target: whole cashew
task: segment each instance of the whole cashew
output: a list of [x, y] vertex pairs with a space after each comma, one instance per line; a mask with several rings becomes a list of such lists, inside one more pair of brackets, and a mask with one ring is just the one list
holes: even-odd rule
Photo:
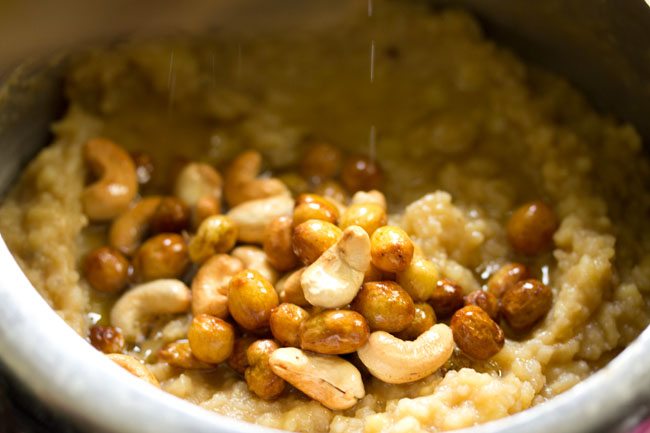
[[260, 174], [262, 163], [262, 157], [259, 152], [251, 150], [241, 153], [231, 164], [225, 174], [225, 196], [229, 206], [233, 207], [247, 201], [270, 197], [278, 195], [290, 195], [290, 191], [279, 179], [271, 178], [256, 178]]
[[85, 143], [83, 150], [83, 155], [90, 172], [99, 179], [85, 188], [82, 194], [82, 204], [84, 212], [89, 219], [95, 221], [104, 221], [112, 219], [127, 209], [129, 205], [136, 195], [138, 190], [138, 184], [135, 164], [128, 153], [110, 140], [103, 138], [94, 138]]
[[244, 265], [244, 269], [254, 270], [258, 272], [267, 280], [272, 284], [276, 283], [278, 279], [278, 273], [271, 265], [267, 259], [266, 253], [260, 248], [252, 246], [241, 246], [232, 250], [231, 255], [235, 258], [239, 259]]
[[368, 369], [372, 375], [387, 383], [400, 384], [416, 381], [432, 374], [446, 362], [453, 353], [454, 343], [451, 329], [446, 324], [436, 324], [422, 334], [415, 341], [404, 341], [384, 331], [376, 331], [371, 334], [367, 343], [357, 351], [359, 358]]
[[370, 265], [370, 239], [365, 230], [358, 226], [350, 226], [344, 230], [342, 237], [338, 242], [323, 253], [316, 261], [306, 268], [301, 277], [301, 284], [306, 299], [311, 305], [329, 308], [340, 307], [349, 303], [353, 300], [363, 282], [364, 276]]
[[287, 216], [292, 214], [294, 201], [290, 196], [282, 195], [247, 201], [233, 208], [228, 212], [227, 216], [236, 224], [239, 229], [238, 239], [243, 242], [261, 244], [263, 243], [266, 228], [269, 223], [279, 216]]
[[210, 165], [202, 163], [189, 163], [182, 169], [177, 178], [175, 183], [174, 194], [193, 210], [193, 222], [196, 227], [200, 224], [199, 220], [206, 216], [206, 208], [209, 207], [210, 214], [218, 214], [221, 210], [221, 205], [223, 182], [221, 175]]
[[357, 401], [365, 396], [365, 391], [360, 372], [354, 365], [336, 356], [312, 354], [296, 348], [285, 347], [276, 350], [270, 355], [269, 362], [273, 373], [285, 380], [310, 397], [332, 410], [345, 410], [355, 405]]
[[136, 286], [124, 294], [113, 306], [110, 317], [112, 325], [121, 329], [127, 342], [135, 342], [144, 339], [146, 326], [152, 319], [159, 315], [181, 313], [187, 312], [190, 308], [191, 300], [191, 293], [189, 289], [182, 281], [171, 279], [160, 279]]
[[387, 205], [385, 195], [379, 191], [375, 190], [369, 191], [359, 191], [355, 193], [351, 200], [351, 204], [361, 204], [372, 203], [376, 204], [380, 206], [385, 210], [387, 209]]
[[244, 265], [241, 260], [230, 256], [226, 254], [217, 254], [208, 259], [199, 269], [192, 282], [192, 312], [195, 317], [201, 314], [209, 314], [225, 320], [228, 314], [227, 300], [228, 302], [228, 287], [231, 277], [244, 269]]
[[115, 219], [110, 228], [108, 236], [109, 245], [126, 255], [133, 255], [141, 243], [145, 235], [149, 229], [149, 224], [161, 201], [160, 197], [153, 196], [142, 199]]
[[143, 363], [131, 356], [122, 354], [118, 354], [107, 354], [106, 356], [119, 366], [133, 375], [157, 387], [161, 386], [156, 378]]
[[303, 267], [293, 272], [284, 275], [275, 285], [276, 290], [278, 293], [279, 299], [281, 303], [285, 302], [294, 304], [303, 307], [310, 306], [309, 302], [305, 299], [300, 280], [303, 273], [306, 268]]

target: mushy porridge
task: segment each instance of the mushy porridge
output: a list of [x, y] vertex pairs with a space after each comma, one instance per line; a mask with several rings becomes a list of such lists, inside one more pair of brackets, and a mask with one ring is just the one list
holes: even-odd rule
[[[124, 368], [164, 390], [214, 412], [276, 428], [308, 432], [395, 432], [442, 431], [475, 425], [519, 412], [568, 390], [608, 362], [639, 334], [649, 321], [650, 260], [648, 168], [635, 128], [594, 112], [564, 80], [520, 63], [511, 53], [486, 40], [476, 22], [462, 11], [437, 11], [398, 2], [377, 2], [371, 19], [361, 10], [335, 31], [225, 38], [125, 44], [79, 54], [70, 60], [65, 85], [69, 105], [63, 118], [52, 126], [55, 138], [28, 166], [0, 208], [0, 232], [33, 285], [71, 327]], [[374, 43], [372, 82], [369, 78], [369, 41]]]

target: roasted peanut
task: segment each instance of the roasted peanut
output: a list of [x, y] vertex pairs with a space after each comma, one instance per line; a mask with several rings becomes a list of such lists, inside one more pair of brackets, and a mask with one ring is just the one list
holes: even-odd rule
[[315, 261], [328, 249], [338, 242], [342, 235], [342, 230], [333, 224], [328, 222], [316, 219], [312, 219], [306, 221], [295, 227], [293, 231], [292, 243], [293, 251], [303, 264], [309, 265]]
[[386, 272], [400, 272], [406, 270], [409, 266], [412, 260], [414, 253], [414, 244], [406, 233], [400, 228], [393, 226], [385, 226], [375, 230], [371, 237], [371, 251], [372, 263], [380, 269]]
[[83, 264], [83, 276], [94, 289], [104, 292], [113, 293], [119, 292], [126, 287], [129, 277], [129, 261], [116, 249], [109, 247], [100, 247], [90, 252], [85, 258]]
[[287, 303], [291, 303], [303, 307], [310, 305], [305, 298], [304, 295], [300, 280], [305, 268], [301, 268], [291, 273], [287, 274], [277, 282], [276, 287], [280, 302]]
[[150, 226], [151, 232], [155, 234], [160, 233], [179, 233], [188, 228], [190, 221], [190, 211], [186, 204], [176, 197], [163, 197], [160, 202], [153, 215], [150, 222]]
[[212, 366], [200, 361], [193, 354], [189, 342], [185, 340], [169, 343], [162, 347], [158, 354], [158, 358], [163, 361], [168, 363], [171, 366], [184, 369], [205, 369], [212, 368]]
[[551, 289], [540, 281], [533, 279], [527, 279], [516, 284], [507, 290], [503, 295], [501, 301], [501, 311], [505, 319], [513, 330], [522, 331], [528, 329], [545, 316], [551, 308], [553, 296]]
[[270, 264], [265, 253], [262, 249], [255, 246], [239, 246], [232, 250], [231, 256], [238, 259], [243, 263], [245, 269], [252, 270], [257, 272], [272, 285], [276, 283], [278, 279], [278, 273]]
[[202, 263], [213, 255], [230, 251], [236, 243], [238, 232], [237, 228], [231, 219], [223, 215], [214, 215], [204, 220], [201, 224], [195, 236], [190, 240], [189, 247], [189, 255], [191, 260], [196, 263]]
[[379, 165], [375, 162], [363, 156], [351, 156], [346, 159], [341, 172], [341, 179], [346, 188], [351, 192], [355, 192], [361, 190], [367, 191], [368, 190], [377, 189], [381, 186], [383, 179], [383, 174]]
[[499, 300], [491, 293], [487, 291], [481, 290], [477, 290], [464, 297], [464, 305], [475, 305], [479, 307], [485, 311], [492, 319], [496, 321], [499, 315]]
[[232, 316], [237, 323], [245, 329], [250, 330], [254, 330], [266, 327], [268, 324], [272, 309], [278, 306], [278, 297], [276, 292], [272, 285], [257, 272], [250, 270], [244, 270], [233, 277], [230, 282], [229, 287], [228, 308]]
[[180, 235], [172, 233], [164, 233], [155, 236], [145, 241], [139, 249], [134, 257], [133, 262], [134, 273], [139, 281], [145, 282], [157, 279], [174, 278], [180, 278], [187, 269], [190, 263], [187, 246], [183, 237]]
[[246, 352], [249, 366], [245, 371], [245, 379], [249, 389], [252, 392], [257, 396], [265, 400], [271, 400], [277, 398], [284, 390], [286, 385], [284, 380], [275, 374], [272, 370], [269, 364], [269, 359], [272, 353], [280, 347], [272, 340], [259, 340], [252, 343], [248, 348]]
[[368, 325], [364, 317], [355, 311], [347, 310], [327, 310], [308, 319], [302, 323], [300, 331], [300, 345], [302, 349], [324, 354], [339, 354], [352, 353], [365, 344], [370, 333]]
[[234, 370], [240, 374], [244, 376], [246, 370], [249, 366], [246, 352], [248, 348], [251, 344], [257, 340], [257, 338], [250, 336], [243, 336], [235, 340], [233, 351], [231, 355], [227, 361], [229, 366]]
[[433, 309], [428, 303], [415, 303], [415, 312], [414, 319], [408, 327], [395, 335], [402, 340], [414, 340], [433, 326], [436, 322], [436, 317]]
[[111, 326], [105, 326], [95, 325], [90, 328], [89, 337], [92, 346], [106, 354], [113, 353], [121, 353], [125, 347], [125, 340], [120, 330]]
[[546, 251], [552, 246], [553, 236], [558, 226], [558, 221], [554, 211], [547, 205], [540, 201], [534, 201], [523, 205], [514, 211], [507, 224], [507, 233], [509, 242], [515, 251], [528, 255], [535, 255]]
[[314, 188], [314, 193], [321, 196], [331, 200], [335, 203], [339, 203], [343, 205], [348, 202], [348, 197], [347, 193], [343, 187], [340, 183], [334, 180], [329, 179], [322, 182]]
[[362, 314], [372, 331], [380, 330], [392, 333], [398, 332], [407, 328], [412, 322], [415, 316], [415, 308], [412, 298], [397, 283], [390, 281], [374, 282], [364, 283], [351, 305], [352, 309]]
[[129, 355], [112, 353], [106, 355], [110, 360], [134, 376], [145, 381], [146, 382], [159, 388], [160, 384], [156, 378], [146, 366], [139, 360]]
[[352, 225], [357, 225], [363, 228], [370, 236], [379, 228], [387, 224], [387, 217], [385, 209], [375, 203], [361, 203], [350, 205], [340, 218], [339, 226], [344, 229]]
[[299, 334], [301, 324], [309, 318], [309, 313], [302, 308], [294, 304], [287, 303], [283, 303], [272, 310], [269, 322], [271, 331], [274, 337], [284, 346], [289, 346], [300, 347], [300, 338]]
[[446, 279], [441, 279], [437, 281], [435, 289], [428, 302], [432, 305], [437, 317], [444, 318], [451, 316], [455, 311], [461, 308], [464, 304], [462, 287], [453, 281]]
[[262, 157], [259, 152], [250, 150], [242, 153], [233, 160], [225, 174], [225, 186], [224, 190], [226, 199], [230, 207], [234, 207], [247, 201], [267, 198], [279, 195], [291, 195], [288, 189], [280, 180], [273, 178], [257, 178], [261, 171], [262, 165]]
[[371, 282], [380, 281], [388, 279], [387, 273], [385, 273], [379, 269], [371, 263], [368, 269], [364, 275], [363, 283]]
[[528, 269], [525, 265], [518, 263], [508, 263], [500, 268], [499, 270], [492, 274], [487, 283], [487, 290], [498, 298], [499, 298], [511, 287], [517, 283], [529, 277], [529, 273]]
[[150, 222], [160, 203], [161, 197], [151, 196], [142, 199], [116, 218], [111, 225], [108, 236], [109, 240], [109, 245], [124, 254], [128, 256], [132, 255], [140, 245], [143, 239], [150, 229]]
[[276, 218], [267, 226], [264, 237], [263, 249], [270, 264], [277, 270], [281, 272], [289, 271], [295, 268], [298, 264], [298, 257], [294, 254], [293, 243], [293, 225], [292, 218], [287, 216], [281, 216]]
[[233, 326], [227, 322], [214, 316], [202, 314], [193, 318], [188, 333], [189, 344], [192, 352], [197, 359], [206, 363], [215, 364], [220, 363], [229, 358], [233, 351], [235, 336]]
[[295, 205], [293, 217], [293, 223], [295, 227], [308, 220], [313, 219], [321, 220], [335, 224], [339, 217], [339, 212], [337, 206], [329, 200], [321, 196], [314, 194], [301, 194], [297, 199]]
[[150, 154], [143, 152], [137, 151], [130, 154], [135, 166], [136, 170], [137, 181], [140, 185], [144, 185], [148, 184], [151, 180], [153, 176], [155, 169], [155, 165], [152, 157]]
[[426, 301], [434, 294], [439, 277], [439, 272], [436, 265], [417, 253], [411, 261], [408, 267], [403, 271], [397, 273], [396, 280], [404, 290], [406, 290], [413, 299], [417, 301]]
[[362, 204], [374, 204], [380, 206], [385, 212], [387, 209], [387, 205], [386, 198], [382, 192], [375, 190], [371, 190], [369, 191], [357, 191], [352, 198], [351, 205]]
[[479, 360], [485, 360], [493, 356], [500, 351], [504, 344], [505, 339], [502, 329], [489, 316], [484, 310], [474, 305], [469, 305], [455, 312], [452, 317], [450, 325], [453, 333], [454, 340], [459, 348], [466, 354], [472, 358]]
[[313, 181], [318, 181], [335, 177], [338, 173], [341, 167], [342, 157], [341, 151], [337, 148], [330, 144], [325, 142], [318, 142], [309, 146], [304, 152], [300, 161], [300, 172], [304, 177]]

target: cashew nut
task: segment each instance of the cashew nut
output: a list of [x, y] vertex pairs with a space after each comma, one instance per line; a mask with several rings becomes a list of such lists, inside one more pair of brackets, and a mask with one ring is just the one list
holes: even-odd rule
[[278, 294], [280, 302], [285, 302], [294, 304], [303, 307], [310, 305], [305, 298], [304, 295], [300, 280], [303, 273], [306, 268], [303, 267], [293, 272], [284, 275], [275, 285], [276, 290]]
[[360, 372], [354, 365], [336, 356], [321, 355], [308, 353], [296, 348], [279, 348], [271, 354], [269, 361], [272, 371], [278, 376], [285, 380], [310, 397], [332, 410], [345, 410], [355, 405], [357, 401], [365, 396], [365, 391]]
[[177, 177], [174, 190], [174, 194], [193, 210], [193, 222], [196, 227], [206, 215], [206, 210], [211, 214], [218, 214], [221, 210], [222, 189], [223, 185], [222, 177], [212, 166], [202, 163], [188, 163], [181, 171]]
[[277, 196], [247, 201], [231, 209], [227, 215], [236, 225], [239, 229], [238, 239], [243, 242], [262, 244], [264, 239], [265, 232], [267, 225], [277, 217], [291, 215], [293, 210], [294, 202], [290, 196], [282, 195]]
[[415, 341], [404, 341], [384, 331], [377, 331], [372, 333], [367, 343], [357, 351], [359, 358], [368, 369], [372, 375], [387, 383], [400, 384], [416, 381], [432, 374], [446, 362], [453, 353], [454, 343], [451, 329], [446, 324], [436, 324], [422, 334]]
[[128, 153], [110, 140], [103, 138], [94, 138], [85, 143], [83, 150], [84, 158], [91, 173], [99, 179], [85, 188], [82, 194], [82, 203], [84, 211], [90, 220], [101, 221], [110, 220], [126, 210], [138, 191], [138, 184], [135, 164]]
[[131, 356], [127, 355], [114, 353], [105, 355], [116, 364], [133, 375], [157, 387], [161, 386], [156, 378], [142, 362]]
[[240, 260], [244, 265], [244, 269], [254, 270], [258, 272], [268, 281], [272, 284], [276, 283], [278, 279], [278, 273], [272, 266], [267, 259], [266, 253], [260, 248], [252, 246], [242, 246], [234, 249], [231, 253], [232, 256]]
[[376, 204], [380, 206], [385, 210], [387, 209], [387, 205], [386, 200], [384, 194], [377, 190], [372, 190], [370, 191], [359, 191], [355, 193], [351, 200], [351, 204], [363, 204], [372, 203]]
[[327, 250], [312, 264], [306, 268], [301, 277], [301, 284], [306, 299], [311, 305], [329, 308], [340, 307], [349, 303], [353, 300], [363, 282], [364, 276], [370, 265], [370, 240], [368, 234], [360, 226], [351, 226], [344, 230], [342, 237], [338, 242]]
[[213, 256], [204, 263], [199, 269], [192, 282], [192, 312], [195, 317], [201, 314], [209, 314], [224, 319], [228, 316], [228, 287], [231, 277], [244, 269], [243, 263], [238, 259], [225, 254], [219, 254]]
[[191, 300], [191, 293], [189, 289], [182, 281], [171, 279], [160, 279], [136, 286], [124, 294], [114, 305], [110, 316], [112, 325], [121, 329], [127, 342], [139, 341], [145, 338], [146, 325], [157, 315], [181, 313], [189, 311]]
[[133, 255], [141, 243], [149, 228], [150, 223], [161, 201], [160, 197], [153, 196], [142, 199], [115, 219], [111, 225], [108, 237], [109, 245], [127, 255]]
[[256, 178], [260, 174], [262, 163], [262, 157], [259, 152], [251, 150], [241, 153], [230, 165], [225, 175], [225, 196], [229, 206], [233, 207], [247, 201], [265, 198], [280, 195], [290, 196], [290, 191], [280, 180], [273, 178]]

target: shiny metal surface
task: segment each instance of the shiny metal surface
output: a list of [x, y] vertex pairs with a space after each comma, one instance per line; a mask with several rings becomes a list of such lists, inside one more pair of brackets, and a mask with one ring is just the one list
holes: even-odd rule
[[[0, 240], [0, 359], [26, 387], [50, 407], [65, 414], [88, 431], [133, 433], [138, 432], [174, 433], [181, 432], [263, 432], [268, 430], [213, 414], [141, 383], [114, 365], [93, 349], [69, 328], [39, 296], [22, 273], [4, 244]], [[498, 37], [507, 39], [514, 34], [523, 35], [513, 44], [527, 46], [525, 41], [532, 41], [528, 54], [544, 64], [552, 63], [553, 46], [561, 45], [555, 68], [566, 73], [585, 88], [602, 87], [589, 95], [622, 117], [638, 121], [637, 125], [647, 133], [650, 120], [637, 118], [644, 112], [650, 112], [650, 70], [644, 67], [650, 64], [650, 25], [641, 30], [636, 26], [648, 16], [634, 13], [640, 5], [644, 14], [649, 11], [642, 0], [605, 0], [601, 1], [537, 2], [502, 0], [458, 0], [478, 10]], [[559, 433], [616, 432], [634, 424], [646, 412], [650, 394], [650, 330], [646, 330], [630, 347], [597, 374], [555, 399], [519, 414], [472, 429], [476, 433]], [[46, 66], [25, 67], [18, 78], [4, 78], [5, 84], [0, 91], [0, 193], [14, 179], [19, 169], [47, 141], [49, 122], [59, 114], [63, 105], [57, 63]], [[635, 42], [637, 50], [619, 48], [620, 44], [641, 33], [646, 35]], [[566, 14], [581, 10], [588, 3], [590, 12], [575, 22]], [[601, 37], [605, 39], [604, 45], [581, 51], [581, 46]], [[633, 14], [628, 26], [623, 25], [625, 17], [619, 14]], [[616, 59], [608, 59], [606, 53], [614, 50]], [[591, 39], [579, 36], [582, 31], [591, 34]], [[544, 22], [526, 22], [544, 16]], [[561, 4], [569, 9], [553, 10]], [[568, 26], [580, 26], [569, 32]], [[607, 28], [601, 34], [592, 31]], [[541, 15], [540, 7], [549, 15]], [[611, 38], [608, 32], [618, 32]], [[601, 58], [586, 58], [594, 54]]]

